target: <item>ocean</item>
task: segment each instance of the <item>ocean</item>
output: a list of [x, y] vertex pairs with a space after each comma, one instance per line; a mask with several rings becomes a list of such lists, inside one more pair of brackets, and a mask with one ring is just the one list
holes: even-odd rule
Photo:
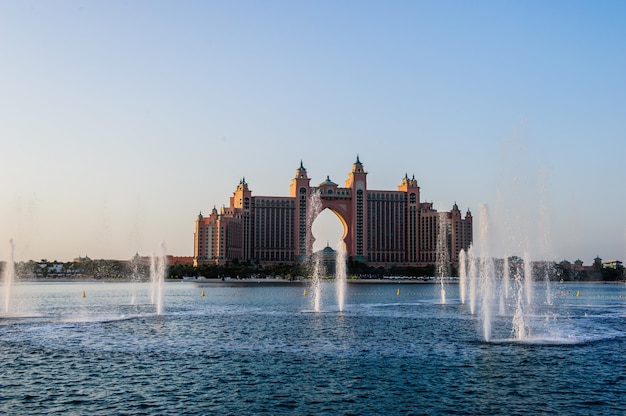
[[535, 284], [535, 301], [525, 309], [527, 335], [523, 341], [512, 336], [513, 311], [493, 312], [489, 341], [484, 340], [484, 319], [459, 300], [458, 285], [446, 284], [446, 302], [442, 304], [439, 284], [347, 284], [343, 311], [339, 311], [333, 282], [322, 283], [320, 309], [315, 312], [307, 284], [250, 283], [246, 284], [171, 282], [164, 283], [161, 314], [157, 313], [149, 283], [45, 282], [13, 285], [9, 312], [0, 315], [0, 412], [5, 414], [134, 415], [392, 415], [491, 414], [626, 415], [626, 284]]

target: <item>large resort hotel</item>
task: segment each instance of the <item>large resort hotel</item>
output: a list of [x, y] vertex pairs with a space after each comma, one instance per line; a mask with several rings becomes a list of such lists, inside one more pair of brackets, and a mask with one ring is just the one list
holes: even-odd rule
[[198, 215], [195, 225], [194, 242], [194, 264], [224, 264], [234, 262], [260, 264], [305, 262], [311, 256], [313, 245], [311, 225], [316, 216], [327, 208], [337, 215], [343, 226], [343, 239], [347, 256], [353, 261], [359, 261], [371, 266], [423, 266], [436, 263], [443, 253], [452, 264], [457, 264], [460, 250], [469, 248], [472, 242], [472, 216], [469, 210], [463, 217], [455, 202], [450, 212], [437, 212], [431, 202], [420, 202], [420, 189], [415, 178], [404, 177], [396, 190], [372, 190], [367, 188], [367, 174], [358, 156], [342, 188], [328, 178], [316, 187], [311, 185], [302, 161], [291, 182], [289, 197], [253, 195], [245, 180], [241, 180], [233, 194], [228, 207], [214, 208], [208, 216]]

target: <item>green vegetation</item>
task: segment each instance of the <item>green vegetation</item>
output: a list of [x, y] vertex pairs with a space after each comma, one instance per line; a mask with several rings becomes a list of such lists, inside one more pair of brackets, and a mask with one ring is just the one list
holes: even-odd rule
[[[73, 279], [111, 280], [136, 278], [138, 280], [147, 280], [149, 277], [149, 265], [133, 262], [113, 260], [90, 260], [78, 262], [67, 262], [63, 263], [56, 261], [50, 261], [43, 259], [38, 262], [32, 261], [16, 263], [16, 274], [18, 279], [25, 280], [48, 279], [60, 279], [64, 280]], [[0, 262], [0, 269], [4, 269], [5, 262]]]
[[[23, 280], [50, 279], [61, 279], [128, 280], [145, 281], [149, 280], [150, 270], [149, 260], [120, 261], [116, 260], [92, 260], [87, 258], [80, 261], [62, 263], [48, 260], [21, 262], [16, 263], [16, 275]], [[168, 279], [181, 279], [185, 277], [202, 277], [210, 279], [231, 278], [280, 278], [291, 280], [310, 277], [314, 273], [310, 264], [293, 264], [279, 263], [271, 265], [233, 262], [225, 265], [203, 265], [196, 267], [189, 265], [172, 265], [168, 267]], [[624, 281], [626, 277], [624, 267], [620, 266], [616, 268], [597, 267], [589, 270], [575, 270], [563, 263], [550, 263], [536, 263], [534, 273], [538, 276], [550, 275], [552, 280], [575, 281]], [[349, 260], [347, 266], [348, 278], [377, 279], [387, 276], [428, 277], [435, 275], [435, 265], [417, 267], [388, 265], [388, 267], [371, 267], [362, 262]], [[5, 263], [0, 261], [0, 272], [4, 269]], [[452, 269], [452, 275], [456, 277], [457, 271]]]
[[203, 265], [196, 267], [189, 265], [173, 265], [168, 268], [168, 272], [169, 277], [174, 279], [188, 276], [203, 277], [211, 279], [217, 279], [225, 277], [240, 278], [255, 278], [280, 277], [291, 280], [300, 277], [309, 275], [309, 268], [305, 265], [292, 265], [281, 263], [265, 266], [246, 264], [235, 263], [223, 265]]
[[558, 263], [553, 265], [556, 278], [552, 280], [575, 281], [604, 281], [613, 282], [626, 280], [626, 273], [624, 267], [612, 268], [600, 268], [600, 267], [589, 270], [578, 270], [565, 267], [563, 263]]
[[[240, 264], [234, 261], [232, 264], [222, 265], [202, 265], [197, 267], [185, 265], [175, 265], [169, 267], [169, 278], [180, 278], [187, 276], [203, 277], [213, 279], [225, 277], [253, 278], [280, 277], [291, 279], [299, 277], [310, 277], [313, 273], [311, 266], [306, 264], [291, 264], [279, 263], [275, 265], [262, 265]], [[368, 278], [380, 278], [391, 275], [417, 277], [434, 276], [435, 266], [431, 265], [424, 267], [402, 267], [392, 266], [388, 268], [380, 267], [371, 267], [361, 262], [349, 261], [347, 273], [352, 276], [360, 276]]]

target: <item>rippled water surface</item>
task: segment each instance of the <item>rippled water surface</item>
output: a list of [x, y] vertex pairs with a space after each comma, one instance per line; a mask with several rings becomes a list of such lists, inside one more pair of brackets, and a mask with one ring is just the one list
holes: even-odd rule
[[0, 316], [0, 414], [62, 413], [67, 414], [501, 414], [626, 414], [626, 286], [592, 284], [555, 286], [552, 304], [534, 306], [528, 320], [531, 326], [530, 338], [523, 342], [511, 340], [511, 315], [494, 316], [492, 342], [482, 341], [481, 320], [460, 303], [456, 285], [446, 287], [447, 304], [439, 304], [439, 286], [424, 284], [348, 284], [344, 312], [338, 312], [331, 283], [323, 286], [322, 312], [312, 312], [312, 297], [304, 295], [303, 285], [252, 284], [241, 286], [217, 284], [201, 286], [181, 282], [165, 284], [163, 314], [156, 315], [147, 284], [117, 283], [57, 283], [17, 284], [13, 289], [10, 312]]

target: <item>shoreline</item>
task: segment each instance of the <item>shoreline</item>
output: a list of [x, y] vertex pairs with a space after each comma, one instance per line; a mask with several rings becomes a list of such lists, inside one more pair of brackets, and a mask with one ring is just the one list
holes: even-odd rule
[[[228, 285], [235, 286], [258, 285], [306, 285], [311, 283], [314, 279], [301, 279], [297, 280], [279, 279], [229, 279], [213, 278], [191, 279], [176, 279], [166, 278], [165, 282], [171, 283], [175, 282], [188, 283], [199, 285]], [[18, 279], [13, 282], [17, 284], [24, 283], [30, 284], [35, 283], [151, 283], [147, 280], [141, 281], [133, 281], [129, 279], [101, 279], [41, 278], [39, 279]], [[441, 284], [441, 282], [434, 279], [430, 280], [425, 280], [418, 278], [416, 279], [347, 279], [346, 284], [382, 284], [386, 285], [391, 284]], [[626, 284], [626, 281], [550, 281], [551, 284], [610, 284], [621, 285]], [[447, 285], [459, 285], [458, 279], [443, 282]], [[336, 279], [321, 279], [322, 282], [334, 283]]]
[[[217, 279], [189, 279], [185, 280], [177, 279], [170, 279], [166, 281], [174, 282], [179, 281], [183, 283], [190, 283], [198, 285], [228, 285], [235, 286], [258, 285], [306, 285], [312, 283], [313, 279], [296, 280], [278, 279], [231, 279], [227, 280]], [[401, 280], [387, 279], [347, 279], [345, 283], [358, 285], [377, 284], [387, 285], [394, 284], [404, 285], [406, 284], [437, 285], [442, 283], [436, 280], [408, 279]], [[624, 281], [551, 281], [550, 284], [612, 284], [621, 285], [626, 284]], [[444, 285], [459, 285], [459, 280], [444, 281]], [[322, 282], [334, 283], [335, 279], [322, 279]]]

